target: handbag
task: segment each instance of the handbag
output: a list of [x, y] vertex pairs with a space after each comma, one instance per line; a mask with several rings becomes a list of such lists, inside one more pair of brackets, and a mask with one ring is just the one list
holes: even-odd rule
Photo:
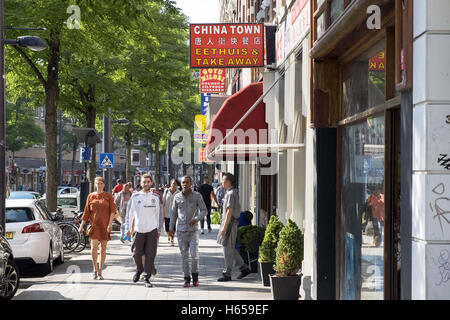
[[90, 237], [91, 235], [93, 230], [93, 226], [91, 225], [89, 225], [86, 231], [86, 236]]

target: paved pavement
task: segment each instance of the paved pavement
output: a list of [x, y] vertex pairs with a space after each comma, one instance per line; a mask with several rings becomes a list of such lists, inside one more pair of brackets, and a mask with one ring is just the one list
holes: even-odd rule
[[213, 230], [210, 234], [200, 235], [200, 266], [199, 287], [182, 288], [183, 276], [181, 269], [181, 256], [175, 238], [175, 247], [171, 247], [167, 242], [167, 236], [162, 233], [155, 262], [158, 274], [151, 279], [154, 288], [145, 288], [143, 282], [133, 283], [131, 279], [135, 271], [135, 267], [131, 254], [130, 244], [122, 244], [119, 239], [119, 232], [112, 232], [112, 239], [108, 245], [108, 254], [105, 268], [103, 272], [104, 280], [93, 280], [90, 250], [86, 249], [81, 253], [67, 256], [64, 264], [55, 267], [53, 272], [44, 277], [36, 277], [22, 278], [20, 287], [14, 298], [16, 300], [125, 300], [251, 300], [272, 300], [270, 287], [263, 287], [258, 274], [253, 273], [241, 280], [235, 280], [240, 271], [235, 271], [232, 281], [224, 283], [216, 282], [221, 273], [224, 264], [221, 247], [215, 242], [219, 225], [213, 225]]

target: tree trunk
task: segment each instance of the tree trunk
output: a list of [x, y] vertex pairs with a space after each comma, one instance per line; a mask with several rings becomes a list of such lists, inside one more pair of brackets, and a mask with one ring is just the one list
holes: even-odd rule
[[160, 153], [159, 149], [160, 145], [160, 138], [157, 137], [155, 141], [155, 188], [157, 188], [159, 187], [160, 179], [161, 168], [160, 161]]
[[131, 119], [127, 127], [127, 131], [125, 136], [126, 148], [126, 182], [132, 182], [132, 176], [131, 157], [131, 143], [132, 139], [131, 130]]
[[45, 87], [46, 100], [45, 103], [46, 107], [45, 118], [45, 133], [46, 155], [46, 198], [47, 206], [51, 213], [57, 211], [57, 125], [57, 109], [59, 94], [59, 89], [58, 78], [60, 41], [57, 39], [49, 42], [49, 58], [47, 70], [47, 81]]
[[[91, 157], [91, 161], [88, 165], [88, 172], [87, 174], [89, 182], [89, 186], [90, 192], [94, 192], [94, 182], [96, 175], [97, 168], [96, 153], [96, 146], [95, 144], [92, 148]], [[94, 128], [95, 130], [96, 110], [93, 106], [89, 105], [86, 109], [86, 119], [87, 127], [90, 128]]]

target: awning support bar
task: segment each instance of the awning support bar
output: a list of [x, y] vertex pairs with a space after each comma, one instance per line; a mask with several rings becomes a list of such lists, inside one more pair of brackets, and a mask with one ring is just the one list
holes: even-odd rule
[[[267, 90], [268, 91], [264, 92], [252, 106], [233, 127], [218, 144], [217, 146], [211, 154], [213, 157], [217, 149], [235, 130], [246, 118], [259, 104], [278, 82], [282, 77], [279, 77], [279, 78], [275, 80]], [[285, 72], [289, 69], [292, 63], [285, 68]]]

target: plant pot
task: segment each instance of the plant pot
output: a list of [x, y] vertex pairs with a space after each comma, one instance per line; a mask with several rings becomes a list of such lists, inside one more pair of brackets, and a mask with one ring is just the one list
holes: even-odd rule
[[274, 300], [299, 300], [299, 291], [301, 283], [301, 275], [289, 276], [284, 276], [270, 275], [269, 277], [270, 279], [271, 289]]
[[274, 263], [272, 262], [260, 262], [260, 267], [261, 277], [263, 284], [263, 285], [267, 287], [270, 286], [270, 282], [269, 275], [271, 275], [275, 274], [274, 268]]

